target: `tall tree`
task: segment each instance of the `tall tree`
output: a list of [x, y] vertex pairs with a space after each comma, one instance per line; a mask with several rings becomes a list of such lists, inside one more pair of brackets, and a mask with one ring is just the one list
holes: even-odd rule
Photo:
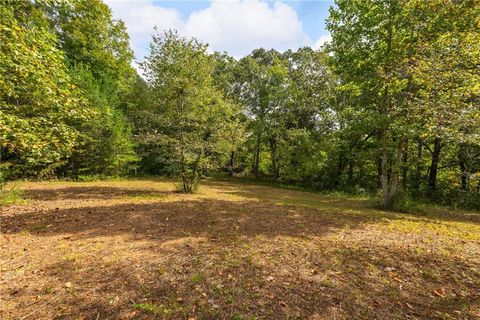
[[411, 37], [406, 26], [401, 1], [397, 0], [366, 1], [354, 0], [337, 0], [336, 7], [331, 8], [328, 23], [328, 27], [332, 34], [330, 49], [333, 55], [332, 59], [335, 69], [352, 89], [358, 93], [358, 106], [365, 115], [370, 117], [370, 122], [378, 132], [380, 169], [380, 183], [382, 191], [382, 206], [387, 208], [393, 206], [397, 194], [402, 154], [406, 144], [407, 122], [402, 122], [401, 118], [409, 114], [408, 94], [410, 83], [403, 64], [411, 49]]
[[174, 153], [176, 168], [182, 179], [182, 192], [193, 192], [203, 171], [208, 170], [212, 165], [218, 154], [228, 154], [229, 148], [229, 133], [234, 124], [233, 117], [234, 113], [233, 106], [213, 84], [214, 60], [206, 52], [207, 46], [194, 39], [181, 38], [176, 32], [169, 31], [162, 34], [154, 35], [149, 55], [144, 65], [145, 73], [154, 93], [153, 100], [157, 113], [161, 115], [161, 127], [157, 128], [159, 137], [164, 145], [169, 146]]
[[480, 64], [480, 34], [478, 30], [478, 17], [480, 17], [480, 7], [477, 1], [460, 1], [426, 0], [428, 1], [409, 0], [404, 7], [416, 35], [416, 50], [409, 60], [408, 66], [414, 82], [418, 88], [416, 99], [415, 120], [419, 125], [417, 129], [423, 140], [432, 141], [431, 156], [428, 179], [428, 195], [434, 198], [436, 191], [437, 172], [445, 144], [479, 144], [480, 114], [479, 102], [480, 96]]
[[241, 71], [238, 80], [240, 81], [238, 94], [241, 102], [245, 108], [246, 115], [249, 119], [250, 129], [253, 133], [252, 137], [254, 141], [253, 171], [255, 176], [259, 177], [260, 173], [261, 155], [262, 147], [265, 143], [270, 152], [270, 157], [272, 161], [272, 174], [278, 177], [278, 169], [275, 163], [276, 149], [278, 143], [277, 130], [280, 123], [279, 111], [283, 109], [287, 96], [287, 92], [289, 85], [288, 70], [286, 62], [279, 53], [274, 50], [267, 51], [263, 49], [257, 49], [240, 61]]
[[81, 133], [79, 145], [63, 170], [67, 174], [76, 176], [80, 173], [122, 174], [129, 170], [129, 165], [137, 159], [135, 155], [131, 135], [131, 130], [123, 112], [129, 103], [128, 98], [135, 82], [136, 73], [130, 64], [133, 57], [132, 51], [129, 47], [129, 38], [123, 21], [113, 19], [110, 8], [100, 0], [80, 0], [79, 1], [41, 2], [37, 4], [48, 13], [50, 23], [59, 40], [59, 48], [64, 51], [70, 71], [73, 79], [80, 89], [84, 98], [88, 101], [89, 106], [97, 116], [88, 123], [83, 123], [78, 128]]
[[88, 120], [89, 114], [82, 108], [85, 104], [71, 80], [66, 68], [63, 54], [57, 47], [57, 38], [50, 30], [47, 19], [43, 11], [36, 8], [29, 1], [2, 1], [0, 9], [0, 165], [11, 169], [13, 176], [36, 175], [44, 176], [52, 173], [55, 168], [71, 155], [78, 141], [78, 132], [75, 127], [76, 123]]

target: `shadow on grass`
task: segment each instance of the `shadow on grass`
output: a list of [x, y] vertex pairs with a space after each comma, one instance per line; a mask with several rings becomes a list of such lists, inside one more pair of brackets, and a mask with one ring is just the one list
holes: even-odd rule
[[116, 198], [135, 197], [145, 197], [167, 195], [172, 194], [174, 191], [164, 191], [152, 189], [125, 188], [119, 187], [89, 186], [79, 186], [77, 187], [67, 187], [44, 189], [28, 189], [24, 191], [26, 196], [31, 199], [36, 200], [48, 201], [63, 200], [99, 199], [107, 200]]
[[[101, 255], [86, 254], [82, 258], [46, 261], [39, 276], [41, 282], [55, 285], [58, 298], [32, 318], [76, 319], [82, 316], [88, 319], [183, 319], [191, 317], [198, 319], [282, 319], [399, 319], [410, 318], [431, 319], [448, 317], [474, 319], [480, 311], [480, 263], [469, 256], [447, 255], [436, 252], [418, 252], [411, 248], [388, 245], [378, 238], [371, 241], [335, 241], [325, 236], [347, 229], [362, 231], [364, 224], [381, 222], [387, 219], [408, 219], [412, 216], [367, 209], [364, 202], [272, 188], [233, 185], [228, 183], [208, 183], [215, 192], [243, 197], [243, 202], [212, 199], [182, 200], [135, 204], [120, 204], [30, 212], [3, 216], [1, 222], [3, 235], [13, 235], [28, 231], [42, 242], [45, 236], [68, 236], [74, 245], [86, 239], [121, 236], [140, 241], [133, 249], [131, 257], [110, 260]], [[165, 191], [96, 187], [76, 187], [51, 190], [29, 190], [40, 199], [74, 199], [92, 198], [105, 199], [171, 192]], [[34, 288], [26, 287], [7, 299], [45, 302], [51, 297], [47, 294], [36, 300], [39, 294]], [[16, 308], [22, 316], [35, 309], [36, 305], [25, 304]], [[471, 221], [464, 219], [452, 218], [453, 221]], [[201, 244], [191, 239], [205, 239]], [[61, 286], [65, 283], [72, 283], [66, 288]]]
[[[292, 190], [283, 188], [263, 186], [244, 182], [240, 184], [234, 184], [223, 181], [207, 181], [206, 185], [222, 190], [222, 192], [254, 200], [268, 201], [274, 203], [284, 205], [305, 206], [315, 208], [322, 210], [331, 210], [336, 212], [347, 211], [357, 211], [365, 216], [365, 220], [373, 219], [375, 221], [381, 218], [396, 219], [404, 219], [415, 218], [438, 221], [464, 222], [469, 223], [480, 224], [480, 212], [471, 211], [451, 210], [427, 206], [422, 213], [412, 214], [384, 211], [380, 209], [373, 208], [369, 200], [356, 197], [336, 196], [312, 192]], [[241, 185], [242, 188], [237, 187]]]
[[[2, 231], [7, 234], [27, 231], [44, 235], [79, 233], [86, 236], [129, 234], [137, 238], [147, 235], [154, 238], [168, 238], [188, 235], [214, 237], [249, 237], [258, 235], [303, 237], [318, 236], [330, 231], [347, 227], [351, 229], [361, 228], [364, 224], [377, 223], [399, 220], [410, 222], [432, 222], [447, 221], [480, 224], [480, 215], [472, 214], [451, 214], [435, 211], [422, 215], [415, 215], [387, 212], [370, 208], [365, 200], [340, 198], [312, 193], [286, 190], [277, 188], [247, 185], [238, 186], [225, 182], [207, 182], [208, 187], [215, 193], [225, 196], [233, 195], [244, 201], [232, 201], [208, 198], [201, 198], [193, 200], [174, 199], [170, 201], [92, 206], [44, 211], [40, 214], [34, 211], [4, 216], [1, 221]], [[31, 189], [27, 191], [29, 197], [39, 200], [59, 200], [98, 199], [104, 200], [143, 197], [147, 198], [164, 197], [177, 194], [174, 190], [141, 189], [114, 187], [67, 187], [51, 189]]]
[[291, 206], [283, 206], [253, 201], [234, 202], [221, 200], [201, 199], [184, 201], [123, 204], [108, 206], [99, 206], [50, 210], [39, 213], [34, 211], [14, 215], [4, 216], [1, 222], [3, 234], [10, 234], [28, 231], [39, 235], [74, 234], [81, 234], [86, 237], [107, 236], [126, 234], [136, 238], [148, 236], [152, 238], [167, 239], [174, 237], [195, 236], [205, 236], [211, 238], [221, 238], [254, 237], [258, 235], [272, 236], [292, 236], [297, 237], [320, 236], [331, 229], [343, 228], [346, 224], [351, 229], [357, 228], [364, 222], [364, 218], [360, 216], [331, 216], [309, 208], [298, 209]]
[[[97, 259], [76, 262], [64, 261], [47, 265], [49, 283], [73, 283], [69, 289], [58, 289], [61, 294], [52, 305], [38, 313], [36, 319], [46, 318], [65, 319], [78, 319], [80, 315], [87, 319], [187, 319], [193, 317], [198, 320], [223, 319], [417, 319], [433, 319], [452, 318], [475, 319], [479, 312], [480, 286], [479, 273], [470, 262], [429, 253], [420, 254], [379, 246], [353, 248], [341, 243], [328, 246], [319, 246], [315, 252], [299, 243], [289, 243], [291, 253], [270, 255], [267, 260], [261, 260], [257, 251], [251, 248], [245, 249], [244, 243], [221, 243], [178, 247], [175, 254], [164, 260], [152, 263], [148, 268], [137, 270], [135, 264], [141, 262], [120, 260], [108, 263]], [[276, 249], [282, 249], [285, 244], [280, 242]], [[167, 256], [167, 252], [158, 253], [158, 257]], [[277, 253], [274, 248], [270, 253]]]

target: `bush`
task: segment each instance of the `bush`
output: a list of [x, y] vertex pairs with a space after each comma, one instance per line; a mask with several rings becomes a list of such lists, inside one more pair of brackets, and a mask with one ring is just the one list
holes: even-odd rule
[[419, 203], [415, 202], [414, 200], [410, 199], [404, 191], [400, 190], [396, 194], [393, 199], [390, 207], [386, 208], [382, 206], [381, 201], [382, 203], [382, 196], [380, 192], [375, 195], [372, 200], [374, 207], [386, 210], [396, 211], [406, 213], [423, 213], [423, 211], [420, 207]]
[[199, 180], [195, 178], [196, 179], [190, 179], [186, 177], [183, 177], [181, 181], [179, 181], [176, 185], [177, 190], [180, 192], [187, 193], [195, 193], [198, 191], [199, 185]]
[[469, 209], [480, 210], [480, 190], [464, 190], [454, 189], [452, 190], [441, 190], [436, 193], [436, 202], [440, 204], [456, 208], [462, 208]]

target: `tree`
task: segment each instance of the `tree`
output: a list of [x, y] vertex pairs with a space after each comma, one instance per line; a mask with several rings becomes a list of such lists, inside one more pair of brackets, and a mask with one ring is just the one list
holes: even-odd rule
[[411, 105], [409, 102], [411, 86], [410, 76], [405, 69], [404, 61], [412, 49], [412, 40], [400, 0], [365, 1], [353, 0], [354, 1], [338, 0], [335, 8], [331, 8], [328, 27], [332, 34], [332, 42], [329, 48], [333, 55], [332, 60], [335, 69], [353, 91], [358, 93], [357, 108], [361, 109], [364, 115], [370, 117], [371, 128], [367, 128], [366, 134], [374, 129], [378, 132], [379, 152], [379, 171], [382, 194], [381, 205], [386, 208], [391, 208], [394, 204], [398, 190], [402, 155], [408, 138], [408, 122], [402, 120], [408, 117]]
[[263, 49], [258, 49], [253, 51], [250, 55], [242, 59], [239, 64], [241, 70], [238, 76], [238, 90], [239, 100], [245, 108], [245, 113], [249, 121], [250, 129], [253, 133], [252, 137], [254, 141], [253, 171], [255, 176], [259, 178], [260, 172], [261, 154], [262, 146], [265, 142], [270, 152], [272, 175], [278, 178], [278, 168], [275, 161], [276, 155], [278, 126], [281, 125], [280, 120], [279, 113], [283, 108], [286, 101], [289, 84], [288, 71], [286, 61], [282, 59], [281, 54], [273, 50], [267, 51]]
[[[446, 144], [458, 144], [460, 155], [465, 154], [463, 145], [479, 145], [480, 121], [479, 95], [480, 81], [479, 57], [480, 51], [480, 35], [476, 21], [480, 15], [480, 8], [476, 1], [448, 1], [432, 0], [424, 1], [410, 0], [405, 7], [408, 17], [415, 29], [417, 35], [416, 42], [416, 51], [409, 59], [409, 71], [418, 90], [415, 99], [416, 108], [414, 112], [415, 120], [419, 125], [417, 129], [422, 140], [427, 141], [433, 141], [428, 177], [427, 192], [431, 198], [435, 198], [437, 176], [441, 155]], [[459, 163], [465, 163], [462, 155]]]
[[185, 192], [194, 192], [203, 171], [207, 170], [212, 166], [217, 154], [226, 154], [229, 150], [229, 132], [234, 124], [233, 117], [234, 113], [232, 105], [213, 84], [214, 60], [206, 52], [207, 46], [194, 39], [181, 38], [176, 32], [169, 31], [162, 34], [155, 34], [150, 48], [150, 53], [143, 67], [153, 91], [153, 102], [157, 112], [161, 117], [161, 127], [157, 128], [162, 144], [169, 146], [174, 154], [174, 162], [182, 180], [181, 190]]
[[131, 102], [128, 99], [135, 81], [136, 73], [130, 64], [134, 55], [129, 47], [129, 37], [123, 22], [119, 20], [114, 20], [109, 7], [100, 0], [80, 0], [79, 1], [37, 2], [36, 6], [48, 14], [51, 29], [55, 31], [59, 40], [57, 47], [65, 53], [67, 66], [73, 80], [79, 88], [83, 98], [87, 103], [87, 107], [95, 116], [88, 122], [79, 123], [77, 128], [80, 133], [79, 142], [68, 162], [59, 170], [65, 175], [71, 175], [75, 177], [81, 173], [86, 174], [122, 174], [128, 172], [132, 163], [137, 161], [131, 136], [131, 129], [123, 112]]
[[331, 102], [332, 95], [336, 80], [327, 63], [327, 57], [324, 51], [317, 51], [307, 47], [294, 52], [289, 50], [282, 55], [287, 62], [289, 83], [288, 95], [281, 114], [283, 131], [279, 140], [278, 160], [281, 173], [281, 177], [289, 181], [307, 182], [318, 186], [319, 182], [315, 181], [324, 168], [326, 154], [335, 124], [334, 113]]
[[63, 53], [57, 48], [57, 37], [50, 31], [45, 14], [27, 1], [3, 1], [0, 10], [0, 84], [0, 162], [11, 169], [13, 176], [30, 175], [44, 176], [52, 173], [54, 169], [71, 155], [77, 144], [79, 135], [74, 123], [87, 121], [91, 115], [82, 108], [85, 103], [71, 79], [65, 66]]
[[215, 66], [213, 76], [213, 82], [216, 88], [218, 88], [228, 100], [232, 102], [235, 106], [234, 110], [232, 131], [228, 138], [230, 142], [231, 150], [229, 154], [228, 161], [224, 167], [228, 172], [231, 177], [235, 173], [243, 170], [241, 162], [237, 160], [239, 152], [242, 152], [245, 148], [245, 142], [247, 138], [245, 128], [247, 121], [243, 108], [241, 105], [240, 97], [238, 93], [240, 89], [239, 87], [240, 83], [237, 78], [240, 73], [240, 66], [237, 60], [230, 56], [226, 53], [214, 52], [212, 56]]

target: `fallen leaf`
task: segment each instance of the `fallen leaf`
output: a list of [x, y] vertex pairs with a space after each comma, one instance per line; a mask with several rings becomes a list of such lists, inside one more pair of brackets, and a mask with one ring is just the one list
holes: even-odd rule
[[443, 297], [447, 294], [446, 293], [444, 288], [436, 288], [438, 289], [434, 290], [434, 293], [438, 296]]

